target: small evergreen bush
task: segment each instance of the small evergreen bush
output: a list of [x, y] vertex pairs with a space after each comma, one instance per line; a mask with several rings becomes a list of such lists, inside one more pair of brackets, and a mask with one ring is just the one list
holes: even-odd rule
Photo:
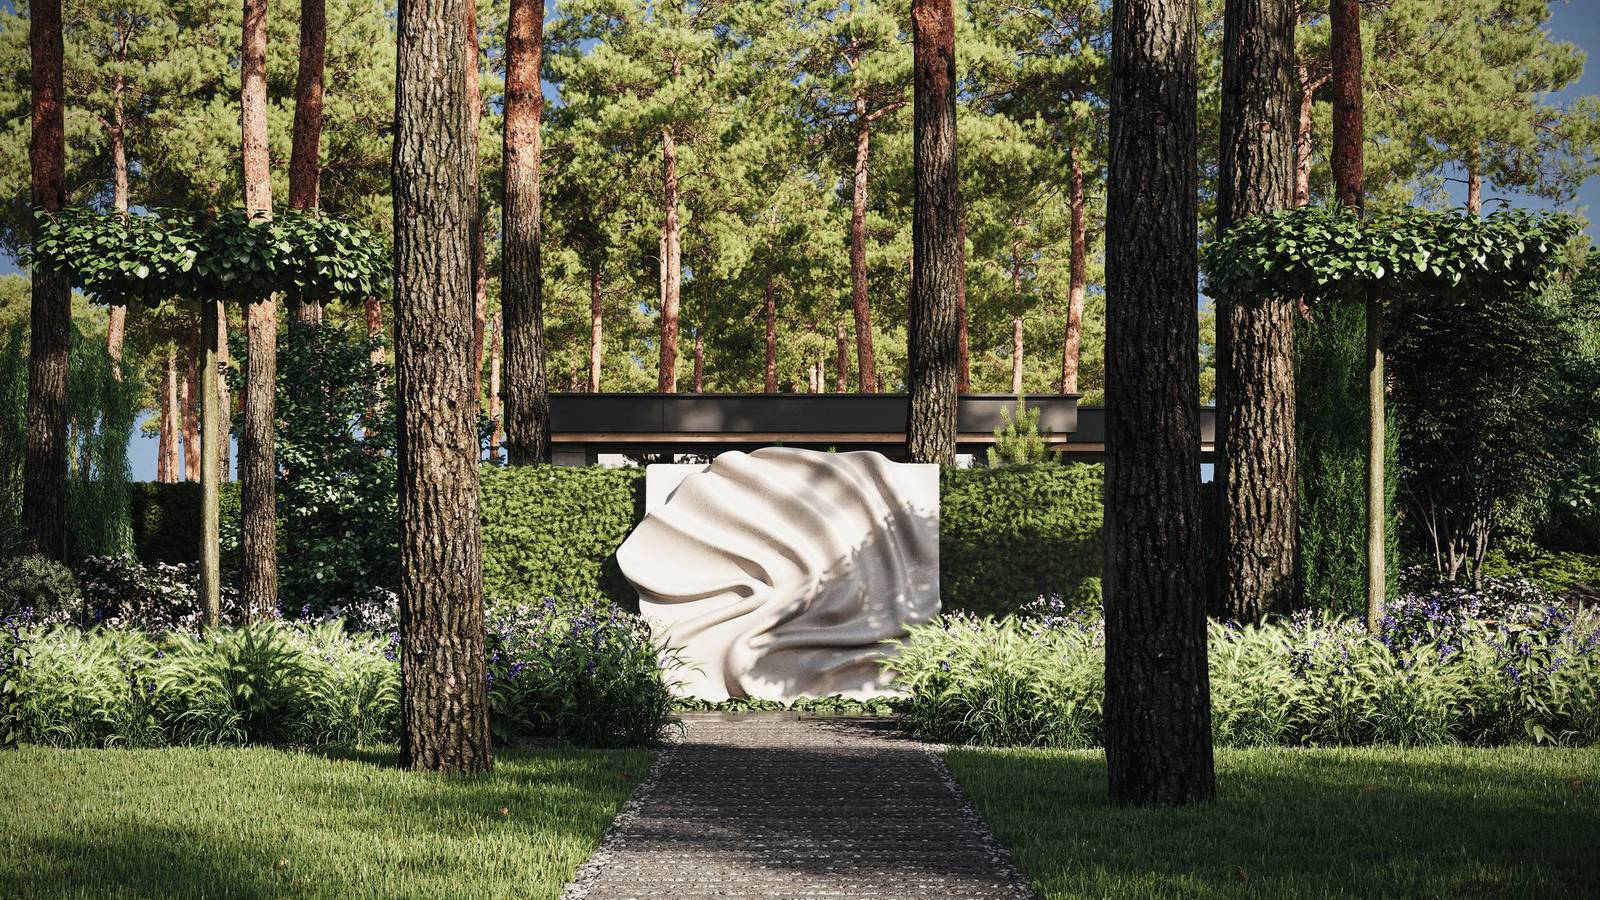
[[45, 556], [0, 557], [0, 615], [16, 614], [29, 609], [38, 620], [59, 622], [78, 617], [82, 611], [80, 587], [71, 570]]

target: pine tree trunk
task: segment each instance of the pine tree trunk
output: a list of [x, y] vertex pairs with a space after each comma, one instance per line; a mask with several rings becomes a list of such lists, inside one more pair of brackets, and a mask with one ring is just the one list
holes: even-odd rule
[[1105, 742], [1111, 804], [1125, 806], [1174, 806], [1212, 799], [1215, 791], [1210, 723], [1205, 606], [1200, 554], [1197, 279], [1196, 24], [1194, 0], [1117, 0], [1112, 36], [1107, 256], [1105, 543], [1104, 602], [1106, 624]]
[[671, 127], [663, 128], [663, 190], [662, 289], [660, 317], [658, 392], [674, 393], [677, 389], [677, 347], [679, 320], [681, 275], [676, 141]]
[[[31, 278], [31, 320], [22, 513], [24, 547], [28, 553], [65, 561], [67, 536], [66, 509], [68, 384], [67, 379], [71, 314], [70, 285], [66, 276], [36, 271]], [[66, 202], [65, 171], [63, 58], [64, 50], [60, 0], [35, 0], [29, 6], [29, 36], [31, 73], [30, 200], [34, 211], [58, 212]]]
[[471, 353], [473, 302], [472, 222], [478, 202], [476, 151], [466, 132], [468, 70], [463, 52], [469, 0], [409, 0], [399, 8], [393, 191], [395, 202], [395, 326], [400, 429], [399, 470], [402, 714], [401, 764], [407, 768], [448, 772], [488, 770], [491, 766], [484, 646], [476, 408], [466, 367]]
[[1326, 82], [1326, 78], [1312, 79], [1307, 66], [1302, 62], [1297, 65], [1298, 105], [1298, 116], [1295, 138], [1296, 154], [1295, 177], [1293, 200], [1295, 207], [1308, 205], [1310, 201], [1310, 180], [1312, 164], [1312, 139], [1314, 123], [1314, 93]]
[[693, 350], [693, 392], [697, 394], [704, 392], [704, 338], [697, 327]]
[[177, 435], [174, 401], [176, 393], [176, 367], [174, 353], [169, 349], [163, 369], [159, 392], [158, 482], [169, 483], [176, 481], [177, 463]]
[[[543, 104], [540, 80], [543, 43], [543, 0], [511, 0], [506, 43], [506, 89], [503, 149], [505, 172], [502, 235], [502, 313], [504, 320], [506, 400], [505, 412], [508, 459], [513, 464], [543, 462], [549, 459], [549, 402], [544, 343], [541, 273], [541, 156], [540, 127]], [[591, 273], [591, 340], [598, 344], [599, 328], [597, 298], [599, 267]], [[599, 367], [591, 349], [591, 381], [598, 381]]]
[[858, 363], [858, 393], [875, 393], [877, 385], [870, 302], [868, 294], [865, 219], [866, 215], [871, 124], [864, 95], [857, 94], [854, 101], [857, 132], [852, 189], [852, 208], [850, 228], [850, 265], [852, 308], [854, 313]]
[[[239, 473], [241, 484], [241, 567], [242, 597], [247, 617], [255, 621], [273, 616], [278, 610], [275, 501], [275, 406], [277, 314], [275, 297], [266, 297], [247, 304], [246, 317], [247, 355], [244, 406], [244, 428], [241, 438]], [[267, 0], [245, 0], [241, 60], [242, 153], [245, 206], [253, 216], [271, 218], [272, 206], [268, 148], [266, 77], [267, 27]]]
[[[1221, 611], [1239, 622], [1260, 622], [1268, 613], [1289, 611], [1297, 600], [1297, 488], [1294, 300], [1262, 296], [1234, 302], [1219, 299], [1217, 322], [1217, 481], [1220, 506]], [[1218, 184], [1218, 234], [1224, 233], [1238, 221], [1287, 208], [1293, 201], [1297, 104], [1294, 95], [1295, 0], [1231, 0], [1225, 11], [1221, 156]]]
[[[297, 74], [291, 155], [289, 169], [289, 206], [298, 211], [316, 211], [320, 203], [320, 140], [322, 125], [326, 35], [325, 0], [300, 0], [299, 66]], [[294, 303], [296, 317], [300, 323], [316, 325], [322, 321], [322, 307], [317, 303]]]
[[219, 378], [217, 388], [217, 450], [219, 465], [219, 476], [222, 481], [228, 480], [232, 454], [231, 439], [232, 400], [226, 375], [229, 359], [227, 307], [222, 301], [202, 300], [201, 304], [215, 306], [217, 315], [215, 349]]
[[958, 361], [957, 390], [958, 394], [970, 392], [971, 383], [968, 303], [966, 277], [966, 217], [963, 209], [958, 226], [958, 240], [960, 247], [960, 263], [961, 275], [958, 282], [957, 303], [958, 333]]
[[1024, 374], [1024, 325], [1022, 317], [1014, 317], [1012, 321], [1013, 328], [1012, 345], [1011, 393], [1015, 396], [1023, 394]]
[[1079, 393], [1079, 378], [1083, 316], [1086, 297], [1087, 269], [1086, 202], [1082, 162], [1075, 146], [1069, 145], [1068, 154], [1070, 167], [1069, 212], [1069, 278], [1067, 319], [1063, 345], [1062, 394], [1075, 394]]
[[[480, 197], [471, 207], [471, 232], [473, 264], [471, 271], [474, 303], [472, 340], [470, 353], [473, 406], [475, 417], [481, 414], [483, 407], [482, 383], [487, 309], [487, 285], [486, 250]], [[474, 169], [473, 182], [479, 184], [481, 176], [481, 125], [483, 105], [479, 81], [480, 69], [480, 45], [476, 15], [476, 2], [468, 2], [466, 40], [464, 48], [467, 71], [467, 130], [471, 151], [470, 162]]]
[[167, 359], [164, 403], [165, 427], [167, 434], [167, 465], [168, 481], [172, 483], [187, 481], [186, 460], [183, 453], [181, 418], [181, 388], [175, 351], [169, 350]]
[[907, 454], [912, 462], [954, 464], [956, 449], [956, 408], [959, 365], [958, 300], [961, 279], [960, 202], [957, 161], [954, 23], [952, 0], [912, 0], [914, 58], [914, 147], [913, 262], [908, 339], [909, 411], [907, 429]]
[[[110, 145], [113, 179], [113, 208], [125, 219], [129, 209], [129, 176], [126, 149], [125, 113], [123, 97], [126, 88], [123, 77], [119, 72], [113, 79], [113, 100], [110, 135]], [[114, 303], [108, 307], [107, 350], [112, 362], [114, 379], [121, 382], [127, 309], [126, 303]], [[126, 54], [125, 49], [120, 52], [120, 59], [125, 62]]]
[[776, 310], [773, 280], [770, 275], [766, 279], [764, 301], [765, 335], [764, 390], [768, 394], [777, 392], [776, 337]]
[[[1330, 12], [1333, 101], [1333, 134], [1332, 161], [1338, 202], [1360, 213], [1364, 208], [1364, 83], [1359, 0], [1331, 0]], [[1380, 299], [1371, 295], [1366, 301], [1367, 423], [1367, 464], [1365, 474], [1367, 534], [1366, 560], [1367, 624], [1369, 631], [1377, 632], [1386, 596], [1385, 398], [1382, 305]]]
[[1466, 200], [1467, 210], [1472, 216], [1482, 216], [1482, 195], [1483, 181], [1481, 151], [1476, 145], [1470, 152], [1465, 167], [1467, 174], [1467, 196]]
[[379, 373], [387, 361], [384, 349], [376, 344], [382, 336], [382, 324], [381, 301], [377, 296], [368, 296], [364, 302], [363, 309], [368, 339], [373, 345], [369, 351], [369, 364], [374, 374], [365, 414], [365, 428], [369, 432], [378, 427], [378, 400], [384, 390]]
[[488, 331], [490, 344], [489, 355], [489, 391], [488, 395], [489, 415], [493, 423], [490, 435], [490, 459], [497, 462], [500, 457], [500, 450], [503, 440], [501, 391], [502, 387], [502, 330], [501, 316], [497, 313], [489, 324]]
[[835, 334], [836, 347], [835, 360], [836, 365], [835, 388], [836, 393], [848, 393], [849, 364], [848, 341], [844, 324], [840, 322], [836, 323]]
[[588, 381], [588, 390], [592, 393], [600, 393], [601, 383], [603, 356], [603, 312], [602, 269], [597, 262], [591, 269], [590, 296], [590, 351]]
[[182, 425], [185, 480], [195, 482], [203, 480], [203, 470], [201, 466], [202, 449], [200, 445], [200, 408], [199, 364], [203, 349], [200, 340], [200, 323], [197, 318], [192, 329], [189, 345], [185, 349], [185, 365], [182, 388]]

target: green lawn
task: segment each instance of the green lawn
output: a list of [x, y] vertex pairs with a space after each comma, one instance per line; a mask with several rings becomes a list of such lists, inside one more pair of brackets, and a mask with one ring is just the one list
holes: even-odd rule
[[397, 771], [392, 753], [354, 754], [341, 758], [266, 749], [197, 749], [78, 751], [27, 748], [0, 752], [0, 897], [556, 897], [577, 866], [585, 859], [654, 757], [647, 751], [586, 751], [500, 752], [490, 776], [451, 778]]
[[1047, 898], [1090, 897], [1600, 897], [1600, 750], [1524, 748], [1482, 750], [1466, 748], [1218, 751], [1219, 800], [1213, 805], [1174, 811], [1110, 809], [1104, 804], [1105, 766], [1100, 752], [951, 750], [948, 765], [1037, 888]]

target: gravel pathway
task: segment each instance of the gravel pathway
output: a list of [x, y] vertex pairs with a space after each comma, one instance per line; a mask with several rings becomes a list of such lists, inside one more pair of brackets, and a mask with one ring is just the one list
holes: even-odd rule
[[906, 736], [892, 720], [775, 714], [686, 716], [683, 740], [667, 749], [563, 896], [572, 900], [740, 898], [1031, 898], [1032, 893], [949, 775], [936, 752]]

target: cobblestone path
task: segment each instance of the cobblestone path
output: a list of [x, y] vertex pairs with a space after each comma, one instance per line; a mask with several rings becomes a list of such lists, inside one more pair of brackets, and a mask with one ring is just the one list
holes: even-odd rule
[[1028, 898], [1033, 896], [933, 752], [906, 736], [893, 721], [772, 714], [685, 716], [686, 730], [681, 742], [668, 749], [565, 893], [570, 900], [622, 900], [626, 898], [857, 898], [939, 900], [946, 898]]

